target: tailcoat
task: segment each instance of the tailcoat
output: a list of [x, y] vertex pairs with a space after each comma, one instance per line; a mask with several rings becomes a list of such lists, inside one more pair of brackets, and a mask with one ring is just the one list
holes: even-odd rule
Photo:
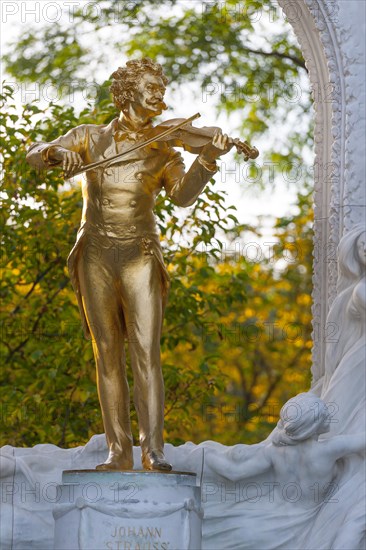
[[[164, 393], [160, 362], [160, 341], [161, 327], [169, 286], [169, 276], [164, 265], [154, 213], [155, 200], [163, 188], [175, 205], [188, 206], [193, 204], [215, 171], [198, 156], [187, 173], [180, 154], [165, 142], [155, 142], [115, 162], [86, 172], [82, 185], [83, 203], [82, 217], [76, 243], [68, 258], [69, 273], [77, 298], [86, 337], [92, 338], [97, 368], [99, 396], [108, 443], [111, 451], [130, 454], [132, 443], [129, 424], [129, 397], [125, 371], [125, 357], [121, 342], [128, 336], [135, 390], [134, 398], [139, 418], [141, 444], [143, 451], [162, 450], [163, 438]], [[78, 153], [85, 165], [110, 158], [149, 138], [153, 127], [150, 123], [136, 132], [122, 119], [115, 119], [107, 125], [83, 124], [48, 143], [34, 143], [27, 153], [27, 161], [37, 168], [45, 169], [62, 163], [52, 160], [52, 148], [59, 147]], [[128, 325], [135, 327], [133, 337], [128, 332]], [[110, 336], [112, 329], [117, 338]]]

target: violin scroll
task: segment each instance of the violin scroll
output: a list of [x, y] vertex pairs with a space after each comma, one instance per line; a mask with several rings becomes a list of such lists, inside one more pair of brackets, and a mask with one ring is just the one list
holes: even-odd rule
[[244, 141], [241, 141], [241, 140], [237, 138], [232, 140], [232, 141], [236, 147], [238, 153], [243, 153], [244, 155], [244, 160], [247, 161], [250, 159], [254, 160], [255, 159], [259, 156], [259, 152], [257, 148], [253, 146], [251, 146], [248, 142]]

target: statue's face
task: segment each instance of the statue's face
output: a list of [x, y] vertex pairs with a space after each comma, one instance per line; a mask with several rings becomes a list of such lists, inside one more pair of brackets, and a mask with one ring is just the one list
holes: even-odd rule
[[165, 92], [165, 86], [162, 79], [158, 76], [149, 73], [145, 73], [138, 83], [133, 95], [132, 102], [136, 105], [134, 105], [138, 110], [142, 111], [145, 116], [153, 117], [161, 114], [166, 107], [163, 101]]

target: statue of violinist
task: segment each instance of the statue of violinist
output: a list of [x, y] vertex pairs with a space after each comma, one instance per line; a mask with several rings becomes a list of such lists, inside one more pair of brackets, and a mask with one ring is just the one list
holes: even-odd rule
[[[91, 338], [96, 363], [98, 392], [109, 451], [106, 462], [97, 466], [97, 470], [129, 470], [133, 468], [133, 445], [130, 424], [130, 404], [126, 370], [124, 342], [128, 342], [134, 381], [134, 401], [138, 416], [143, 469], [169, 471], [173, 467], [165, 460], [163, 436], [164, 410], [164, 386], [160, 361], [160, 341], [163, 316], [169, 289], [169, 277], [164, 265], [153, 210], [156, 197], [163, 188], [174, 203], [184, 207], [192, 205], [217, 169], [216, 160], [240, 142], [230, 139], [218, 129], [203, 128], [203, 137], [195, 134], [186, 148], [200, 153], [187, 173], [181, 156], [170, 144], [185, 146], [185, 133], [181, 118], [155, 127], [151, 120], [167, 108], [163, 100], [167, 82], [161, 66], [148, 59], [127, 62], [127, 66], [114, 72], [111, 90], [115, 104], [120, 113], [109, 125], [81, 125], [49, 143], [34, 143], [27, 153], [27, 162], [39, 168], [62, 166], [66, 177], [86, 171], [86, 179], [82, 187], [84, 203], [81, 224], [76, 243], [68, 259], [69, 272], [78, 301], [86, 337]], [[171, 131], [180, 122], [181, 131]], [[199, 130], [187, 125], [192, 131]]]

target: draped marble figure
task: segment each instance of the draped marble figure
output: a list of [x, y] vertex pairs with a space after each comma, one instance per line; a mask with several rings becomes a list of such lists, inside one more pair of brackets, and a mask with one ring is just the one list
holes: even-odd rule
[[[237, 445], [223, 452], [223, 447], [213, 443], [205, 448], [205, 475], [208, 480], [218, 474], [236, 485], [227, 488], [228, 494], [235, 492], [239, 496], [230, 511], [230, 517], [226, 517], [224, 512], [220, 518], [215, 518], [215, 526], [211, 525], [210, 536], [206, 535], [206, 548], [211, 548], [221, 542], [223, 548], [234, 548], [239, 537], [228, 536], [229, 529], [242, 533], [240, 549], [264, 548], [268, 550], [292, 550], [296, 548], [316, 548], [308, 545], [315, 521], [320, 511], [328, 502], [330, 506], [336, 501], [334, 494], [337, 490], [337, 470], [341, 460], [348, 456], [363, 452], [366, 444], [365, 432], [318, 439], [329, 431], [332, 419], [326, 403], [311, 392], [300, 394], [290, 400], [282, 407], [277, 427], [266, 441], [255, 445]], [[210, 502], [206, 506], [206, 530], [210, 523]], [[241, 516], [240, 528], [236, 516], [240, 510]], [[211, 505], [217, 506], [217, 494]]]

